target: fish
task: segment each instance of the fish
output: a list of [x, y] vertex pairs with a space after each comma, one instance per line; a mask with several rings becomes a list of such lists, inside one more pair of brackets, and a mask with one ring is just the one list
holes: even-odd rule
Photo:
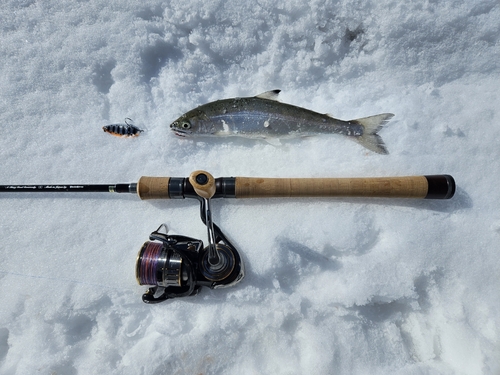
[[113, 124], [107, 125], [102, 127], [103, 131], [110, 134], [114, 136], [123, 137], [134, 137], [139, 136], [141, 132], [145, 131], [128, 122], [132, 122], [133, 121], [129, 118], [125, 118], [125, 124]]
[[225, 99], [207, 103], [187, 112], [170, 124], [170, 129], [179, 137], [202, 136], [225, 137], [240, 137], [256, 139], [262, 139], [276, 146], [282, 144], [279, 140], [328, 134], [339, 134], [356, 141], [367, 149], [380, 154], [388, 154], [387, 148], [378, 133], [395, 114], [385, 113], [347, 121], [337, 119], [328, 114], [323, 114], [300, 107], [284, 103], [278, 100], [278, 96], [281, 90], [272, 90], [253, 97], [245, 97]]

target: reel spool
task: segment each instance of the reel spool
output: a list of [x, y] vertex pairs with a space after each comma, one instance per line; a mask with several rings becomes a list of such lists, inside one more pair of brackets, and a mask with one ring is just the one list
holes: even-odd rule
[[178, 251], [173, 251], [163, 243], [155, 241], [146, 241], [139, 252], [136, 263], [136, 277], [139, 285], [154, 285], [164, 287], [174, 286], [181, 287], [188, 279], [186, 268], [183, 269], [183, 259]]

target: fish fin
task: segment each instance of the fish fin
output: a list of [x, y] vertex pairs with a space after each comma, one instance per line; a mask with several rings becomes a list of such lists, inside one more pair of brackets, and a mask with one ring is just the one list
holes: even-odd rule
[[279, 139], [277, 138], [264, 138], [265, 141], [272, 145], [277, 147], [282, 145]]
[[272, 100], [279, 101], [278, 98], [278, 96], [281, 91], [282, 90], [277, 89], [275, 90], [273, 90], [265, 92], [256, 96], [258, 98]]
[[377, 115], [353, 120], [350, 122], [356, 122], [360, 124], [364, 127], [364, 134], [361, 136], [355, 138], [361, 145], [370, 150], [380, 154], [388, 154], [388, 151], [382, 139], [378, 134], [381, 129], [394, 115], [390, 113], [385, 113]]

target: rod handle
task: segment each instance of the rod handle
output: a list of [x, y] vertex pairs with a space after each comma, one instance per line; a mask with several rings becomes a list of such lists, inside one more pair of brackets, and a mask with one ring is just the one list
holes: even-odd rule
[[[449, 175], [438, 175], [395, 177], [347, 178], [256, 178], [250, 177], [220, 178], [219, 184], [225, 186], [222, 191], [216, 190], [221, 188], [209, 173], [202, 171], [197, 171], [192, 173], [185, 186], [182, 178], [158, 177], [142, 176], [137, 183], [137, 194], [142, 199], [157, 199], [184, 198], [186, 194], [190, 194], [184, 189], [192, 187], [192, 193], [208, 199], [213, 197], [214, 193], [224, 197], [241, 198], [302, 197], [372, 197], [405, 198], [446, 199], [453, 197], [456, 188], [454, 178]], [[196, 177], [203, 173], [208, 177], [208, 182], [196, 183]]]
[[137, 183], [137, 193], [140, 199], [144, 200], [151, 199], [170, 199], [169, 191], [169, 187], [170, 177], [159, 177], [141, 176]]
[[436, 175], [430, 176], [386, 177], [358, 178], [258, 178], [236, 177], [235, 188], [235, 198], [285, 197], [372, 197], [405, 198], [447, 199], [452, 197], [455, 191], [455, 183], [452, 177], [448, 175]]

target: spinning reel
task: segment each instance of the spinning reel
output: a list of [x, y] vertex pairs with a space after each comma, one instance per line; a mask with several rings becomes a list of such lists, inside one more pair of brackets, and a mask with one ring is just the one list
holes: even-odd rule
[[142, 299], [145, 303], [151, 304], [161, 302], [172, 298], [196, 295], [203, 285], [213, 289], [233, 286], [244, 278], [244, 266], [238, 251], [225, 236], [217, 225], [213, 224], [211, 212], [211, 199], [215, 193], [215, 180], [208, 172], [196, 171], [191, 174], [189, 181], [197, 195], [192, 197], [199, 200], [201, 219], [207, 228], [209, 245], [205, 248], [201, 240], [179, 235], [168, 235], [166, 226], [163, 224], [149, 236], [150, 241], [145, 242], [138, 254], [136, 265], [136, 277], [139, 285], [154, 285], [143, 294]]

